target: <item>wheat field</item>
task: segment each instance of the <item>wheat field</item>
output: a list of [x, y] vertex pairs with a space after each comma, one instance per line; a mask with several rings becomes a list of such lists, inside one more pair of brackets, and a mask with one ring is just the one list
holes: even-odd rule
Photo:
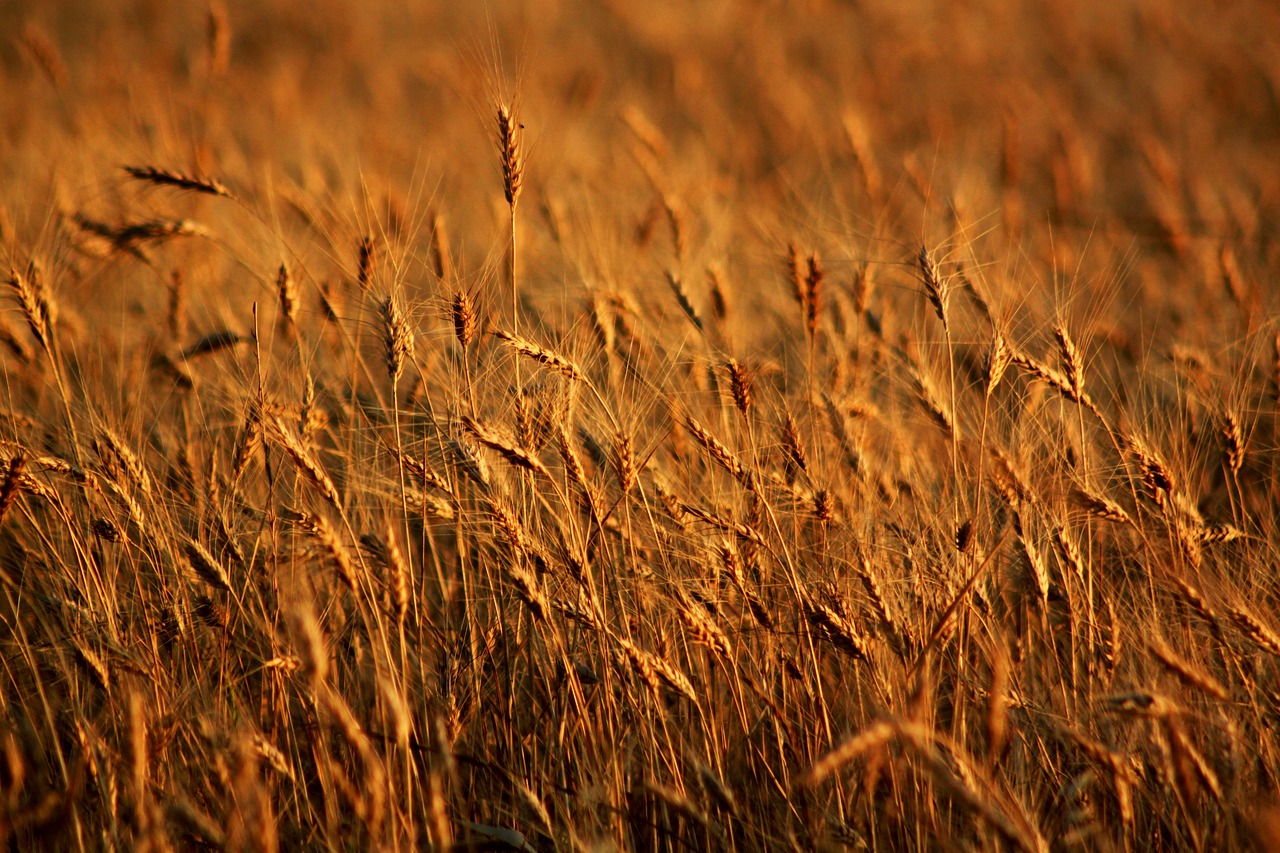
[[293, 3], [58, 2], [0, 7], [0, 246], [0, 662], [0, 841], [10, 850], [1280, 850], [1280, 447], [1280, 166], [1280, 10], [1267, 2], [766, 0]]

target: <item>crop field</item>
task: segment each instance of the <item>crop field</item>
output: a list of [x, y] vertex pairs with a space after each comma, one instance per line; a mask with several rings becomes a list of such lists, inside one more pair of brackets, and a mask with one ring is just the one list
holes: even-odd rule
[[0, 846], [7, 850], [1033, 851], [1280, 850], [1280, 9], [1273, 2], [784, 0], [442, 2], [55, 1], [0, 4], [0, 797]]

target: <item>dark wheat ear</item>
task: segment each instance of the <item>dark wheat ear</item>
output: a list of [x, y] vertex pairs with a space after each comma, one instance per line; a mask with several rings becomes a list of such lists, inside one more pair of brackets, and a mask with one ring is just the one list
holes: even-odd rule
[[123, 171], [140, 181], [157, 186], [166, 186], [184, 190], [232, 199], [237, 198], [228, 186], [215, 179], [191, 175], [171, 170], [148, 166], [122, 166]]

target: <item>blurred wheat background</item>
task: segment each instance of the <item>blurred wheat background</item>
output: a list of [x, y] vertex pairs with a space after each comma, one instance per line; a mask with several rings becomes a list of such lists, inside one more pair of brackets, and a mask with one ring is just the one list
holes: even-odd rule
[[0, 840], [12, 850], [615, 850], [1207, 850], [1280, 847], [1278, 532], [1280, 11], [1270, 2], [782, 2], [288, 2], [6, 4], [0, 11], [0, 247]]

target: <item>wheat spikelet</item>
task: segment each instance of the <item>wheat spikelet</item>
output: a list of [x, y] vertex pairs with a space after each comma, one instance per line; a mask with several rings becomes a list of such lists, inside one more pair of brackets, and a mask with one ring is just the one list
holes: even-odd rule
[[384, 359], [390, 377], [393, 383], [398, 382], [403, 372], [405, 363], [413, 360], [415, 348], [415, 335], [402, 309], [397, 297], [393, 292], [380, 303], [380, 314], [383, 325]]
[[880, 583], [870, 559], [864, 556], [858, 562], [856, 571], [875, 609], [879, 621], [891, 644], [900, 655], [906, 650], [902, 648], [903, 633], [882, 591]]
[[465, 429], [481, 444], [495, 451], [512, 466], [550, 477], [550, 472], [538, 458], [509, 438], [490, 431], [470, 416], [463, 416], [462, 423]]
[[1119, 504], [1104, 496], [1092, 493], [1085, 488], [1081, 487], [1072, 490], [1071, 495], [1072, 500], [1091, 515], [1102, 520], [1122, 524], [1128, 524], [1133, 521], [1128, 514]]
[[19, 496], [22, 473], [26, 463], [26, 455], [20, 450], [9, 458], [2, 485], [0, 483], [0, 523], [4, 518]]
[[453, 265], [446, 220], [443, 214], [438, 211], [433, 211], [430, 218], [430, 247], [433, 269], [438, 279], [443, 282], [450, 280], [452, 276]]
[[205, 226], [188, 219], [159, 218], [117, 226], [113, 226], [93, 220], [77, 212], [74, 217], [76, 224], [83, 230], [105, 239], [111, 243], [114, 250], [131, 252], [140, 255], [140, 246], [146, 243], [163, 241], [178, 237], [193, 236], [210, 236], [211, 232]]
[[1216, 641], [1220, 644], [1225, 644], [1225, 639], [1222, 631], [1220, 615], [1205, 599], [1198, 588], [1182, 578], [1175, 576], [1172, 581], [1177, 587], [1182, 597], [1194, 612], [1198, 614], [1209, 626]]
[[1221, 544], [1236, 541], [1244, 537], [1245, 533], [1232, 525], [1225, 523], [1205, 524], [1198, 532], [1199, 539], [1202, 544]]
[[806, 615], [809, 623], [820, 629], [823, 636], [838, 649], [856, 660], [865, 661], [870, 658], [865, 642], [846, 619], [832, 608], [822, 602], [810, 601], [805, 605]]
[[1055, 536], [1059, 551], [1068, 569], [1084, 584], [1086, 573], [1082, 555], [1076, 542], [1066, 526], [1058, 526], [1055, 531]]
[[477, 332], [477, 319], [473, 299], [469, 291], [465, 290], [458, 290], [452, 298], [450, 305], [450, 314], [455, 336], [464, 349], [467, 349], [474, 340]]
[[809, 787], [815, 787], [855, 759], [884, 745], [895, 735], [895, 729], [890, 723], [876, 721], [857, 735], [850, 736], [812, 765], [800, 779], [799, 784]]
[[248, 341], [248, 339], [231, 330], [221, 330], [204, 336], [182, 352], [182, 359], [190, 359], [222, 351]]
[[824, 274], [816, 253], [810, 255], [807, 259], [807, 269], [803, 284], [802, 301], [806, 331], [811, 345], [816, 339], [819, 321], [822, 311], [822, 303]]
[[1067, 381], [1076, 398], [1084, 398], [1085, 394], [1083, 384], [1083, 357], [1075, 343], [1064, 326], [1055, 325], [1053, 331], [1060, 348]]
[[105, 448], [117, 462], [130, 486], [149, 497], [152, 495], [152, 481], [143, 463], [118, 434], [105, 425], [99, 428], [105, 443]]
[[549, 367], [570, 379], [579, 380], [583, 378], [583, 373], [574, 363], [548, 349], [510, 332], [499, 329], [493, 332], [509, 346], [521, 355]]
[[1054, 369], [1032, 358], [1024, 353], [1015, 351], [1011, 357], [1013, 363], [1048, 385], [1067, 399], [1084, 407], [1094, 414], [1101, 420], [1103, 416], [1101, 411], [1091, 397], [1080, 388], [1073, 386], [1070, 380]]
[[735, 534], [746, 541], [758, 544], [763, 542], [763, 537], [757, 529], [751, 526], [722, 517], [717, 514], [691, 504], [687, 504], [683, 507], [687, 513], [721, 530]]
[[521, 560], [517, 559], [507, 563], [506, 571], [516, 591], [517, 595], [537, 620], [541, 621], [545, 619], [550, 607], [537, 579], [523, 564]]
[[371, 288], [376, 258], [376, 245], [371, 235], [367, 235], [362, 238], [358, 247], [357, 262], [356, 283], [360, 291], [367, 293]]
[[106, 663], [97, 651], [78, 641], [72, 641], [72, 646], [76, 659], [83, 669], [103, 692], [110, 693], [111, 681], [111, 673]]
[[247, 405], [243, 422], [233, 447], [231, 480], [238, 481], [247, 468], [252, 456], [262, 445], [264, 431], [262, 419], [261, 405], [255, 400]]
[[296, 285], [286, 264], [281, 263], [278, 270], [276, 280], [277, 293], [280, 309], [281, 324], [288, 329], [296, 328], [296, 321], [299, 304]]
[[779, 430], [779, 436], [784, 455], [785, 475], [788, 482], [794, 482], [800, 472], [807, 472], [808, 464], [798, 427], [790, 411], [784, 413], [784, 417]]
[[313, 686], [323, 683], [327, 677], [330, 665], [329, 655], [325, 639], [310, 602], [295, 607], [292, 611], [290, 621], [294, 634], [294, 642], [298, 649], [304, 672]]
[[1049, 570], [1043, 558], [1038, 549], [1030, 538], [1024, 535], [1019, 540], [1027, 557], [1041, 605], [1047, 611], [1048, 601], [1051, 583]]
[[926, 412], [935, 423], [945, 432], [959, 442], [960, 438], [957, 425], [950, 408], [943, 400], [929, 377], [923, 371], [917, 370], [914, 376], [915, 382], [921, 402]]
[[228, 14], [225, 6], [220, 0], [216, 0], [209, 5], [206, 27], [207, 47], [209, 58], [209, 73], [211, 77], [220, 77], [226, 73], [230, 61], [231, 39], [231, 28]]
[[514, 109], [500, 103], [497, 110], [498, 146], [503, 179], [504, 194], [508, 205], [514, 209], [517, 205], [522, 187], [524, 165], [521, 152], [520, 127], [514, 115]]
[[729, 289], [727, 285], [723, 270], [714, 264], [707, 267], [706, 271], [709, 293], [711, 298], [712, 312], [718, 320], [722, 322], [726, 320], [730, 312]]
[[693, 304], [686, 289], [677, 274], [667, 269], [665, 275], [667, 282], [684, 314], [701, 333], [705, 329], [704, 322], [697, 309]]
[[753, 380], [749, 371], [735, 359], [731, 358], [725, 363], [725, 369], [729, 377], [732, 397], [736, 407], [742, 415], [746, 416], [753, 403], [753, 396], [752, 392]]
[[717, 439], [692, 415], [687, 415], [684, 420], [685, 425], [697, 442], [711, 457], [715, 461], [738, 480], [746, 482], [746, 471], [735, 455]]
[[272, 421], [276, 438], [299, 472], [309, 482], [319, 491], [322, 496], [337, 508], [341, 508], [341, 496], [332, 480], [317, 461], [310, 454], [297, 436], [285, 424], [279, 416], [273, 416]]
[[1195, 801], [1199, 785], [1203, 784], [1217, 803], [1223, 803], [1223, 792], [1220, 780], [1203, 755], [1193, 744], [1185, 732], [1182, 722], [1174, 716], [1164, 719], [1164, 726], [1170, 749], [1170, 762], [1173, 766], [1174, 776], [1187, 801]]
[[937, 264], [928, 251], [922, 244], [916, 256], [916, 263], [926, 295], [943, 325], [945, 330], [948, 326], [948, 307], [950, 296], [950, 289], [943, 279]]
[[1245, 454], [1245, 445], [1239, 421], [1233, 413], [1227, 412], [1223, 418], [1222, 434], [1224, 443], [1224, 458], [1228, 469], [1232, 475], [1238, 475], [1243, 466]]
[[167, 186], [189, 191], [234, 199], [235, 195], [226, 185], [212, 178], [200, 177], [162, 168], [146, 166], [123, 166], [122, 170], [137, 180], [159, 186]]
[[14, 292], [33, 336], [47, 353], [50, 349], [54, 323], [56, 319], [56, 310], [46, 287], [38, 266], [32, 264], [25, 275], [16, 269], [11, 269], [7, 283]]
[[358, 577], [354, 563], [343, 539], [323, 515], [302, 512], [297, 514], [296, 524], [317, 541], [327, 552], [337, 568], [339, 579], [353, 592], [357, 591]]
[[4, 344], [17, 359], [24, 364], [28, 364], [35, 358], [35, 354], [26, 340], [19, 336], [4, 318], [0, 317], [0, 343]]
[[1228, 608], [1228, 613], [1244, 635], [1260, 649], [1280, 658], [1280, 637], [1260, 620], [1244, 605], [1238, 605]]
[[1227, 701], [1228, 695], [1224, 686], [1215, 679], [1176, 654], [1157, 638], [1152, 638], [1149, 642], [1149, 648], [1159, 661], [1185, 684], [1221, 701]]
[[682, 592], [680, 598], [679, 614], [695, 641], [704, 646], [724, 661], [732, 660], [732, 645], [728, 638], [704, 608], [694, 602]]
[[227, 835], [211, 815], [205, 812], [184, 796], [178, 794], [169, 798], [165, 805], [164, 817], [166, 821], [174, 825], [180, 830], [188, 833], [205, 844], [217, 849], [225, 849], [227, 842]]
[[224, 566], [198, 541], [188, 538], [183, 543], [183, 549], [190, 565], [200, 579], [212, 587], [231, 594], [232, 590], [229, 576]]
[[1169, 468], [1157, 454], [1141, 438], [1131, 434], [1127, 439], [1128, 447], [1138, 459], [1140, 478], [1148, 495], [1157, 507], [1163, 508], [1168, 495], [1174, 491], [1175, 481]]
[[594, 518], [598, 515], [595, 499], [586, 471], [573, 447], [571, 438], [566, 424], [561, 423], [557, 431], [557, 446], [566, 471], [577, 488], [580, 497], [589, 514]]
[[[992, 447], [991, 452], [996, 463], [991, 470], [992, 479], [1002, 498], [1015, 510], [1024, 505], [1030, 505], [1036, 503], [1037, 497], [1019, 468], [1000, 448]], [[1015, 521], [1020, 517], [1015, 512]]]
[[684, 674], [660, 656], [640, 648], [625, 640], [618, 640], [633, 669], [650, 689], [656, 699], [662, 686], [686, 699], [694, 705], [698, 705], [698, 698], [692, 684]]
[[994, 330], [992, 343], [988, 351], [984, 368], [984, 374], [985, 396], [990, 397], [1012, 363], [1012, 352], [1006, 340], [999, 330]]
[[385, 563], [389, 573], [388, 583], [397, 624], [403, 626], [408, 614], [410, 599], [409, 583], [410, 579], [410, 571], [398, 543], [394, 526], [388, 518], [385, 529]]

